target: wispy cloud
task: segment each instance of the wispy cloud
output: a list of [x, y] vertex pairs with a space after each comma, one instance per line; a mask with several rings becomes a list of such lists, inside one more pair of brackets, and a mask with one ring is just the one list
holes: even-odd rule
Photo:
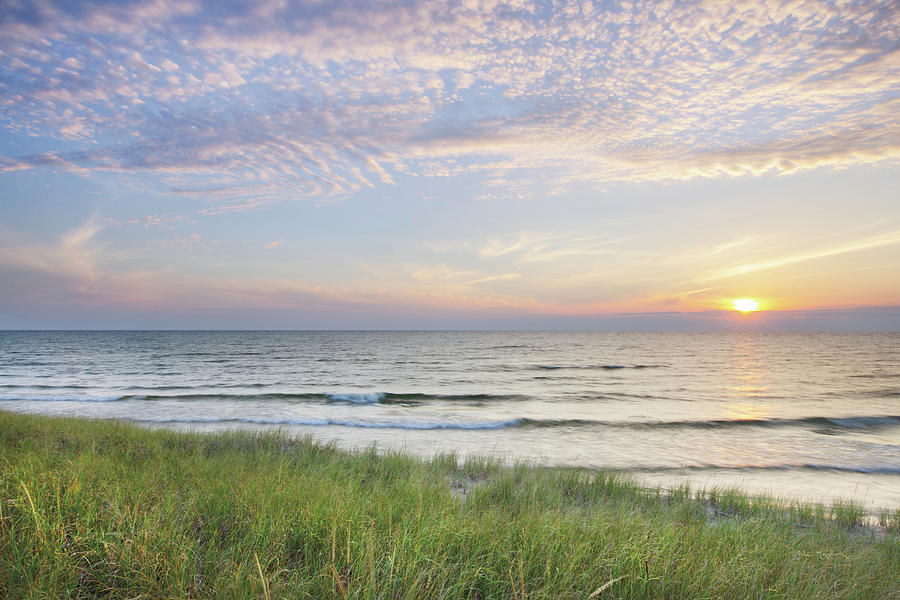
[[176, 234], [168, 237], [154, 240], [151, 243], [156, 246], [165, 248], [169, 247], [183, 249], [204, 249], [208, 250], [217, 245], [217, 241], [204, 238], [200, 233], [193, 232], [185, 235]]
[[900, 244], [900, 230], [897, 230], [861, 239], [803, 253], [787, 255], [772, 259], [748, 263], [715, 270], [699, 277], [697, 281], [714, 281], [734, 277], [768, 269], [772, 269], [802, 262], [858, 251]]
[[477, 254], [481, 259], [488, 260], [508, 257], [518, 264], [537, 263], [559, 263], [571, 259], [581, 259], [596, 256], [616, 255], [621, 251], [617, 248], [628, 239], [610, 239], [604, 236], [589, 236], [574, 234], [542, 233], [527, 232], [511, 237], [492, 237], [480, 244], [473, 242], [466, 243], [464, 247], [471, 248], [477, 247]]
[[8, 231], [0, 231], [0, 265], [18, 270], [35, 272], [85, 282], [95, 281], [98, 276], [98, 256], [101, 246], [95, 238], [104, 226], [95, 218], [61, 235], [55, 244], [38, 243], [24, 239]]
[[314, 6], [290, 1], [232, 5], [155, 0], [124, 4], [48, 2], [4, 4], [0, 26], [2, 118], [10, 133], [41, 136], [43, 151], [0, 158], [4, 171], [42, 167], [134, 173], [153, 172], [170, 179], [173, 190], [207, 199], [215, 205], [209, 212], [247, 210], [291, 198], [341, 197], [377, 184], [396, 185], [402, 175], [446, 175], [474, 170], [501, 181], [528, 174], [551, 187], [569, 181], [659, 180], [803, 170], [900, 159], [900, 122], [897, 31], [900, 12], [892, 0], [854, 3], [820, 0], [798, 2], [566, 2], [549, 11], [527, 1], [455, 6], [442, 2], [331, 2]]
[[503, 273], [503, 274], [485, 277], [465, 282], [463, 285], [468, 286], [476, 285], [487, 282], [509, 280], [522, 278], [520, 273]]
[[141, 225], [145, 228], [159, 228], [172, 231], [180, 224], [196, 222], [191, 217], [181, 214], [154, 214], [141, 217], [132, 217], [125, 222], [130, 225]]

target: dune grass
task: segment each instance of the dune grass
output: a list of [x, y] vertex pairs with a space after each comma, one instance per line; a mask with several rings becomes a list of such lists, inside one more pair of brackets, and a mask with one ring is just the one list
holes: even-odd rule
[[730, 491], [694, 491], [685, 486], [670, 492], [644, 488], [614, 473], [501, 465], [492, 459], [441, 455], [429, 460], [371, 449], [349, 453], [332, 446], [278, 434], [194, 434], [147, 430], [122, 423], [38, 417], [0, 412], [0, 598], [506, 598], [900, 598], [900, 537], [897, 512], [883, 512], [881, 529], [862, 527], [860, 507], [791, 506]]

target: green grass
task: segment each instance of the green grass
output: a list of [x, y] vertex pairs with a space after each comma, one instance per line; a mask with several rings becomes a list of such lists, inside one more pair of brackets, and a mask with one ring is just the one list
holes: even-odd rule
[[370, 450], [349, 453], [306, 439], [242, 433], [207, 435], [148, 430], [113, 422], [45, 418], [0, 412], [0, 598], [467, 598], [472, 599], [581, 598], [900, 598], [900, 540], [897, 511], [881, 513], [882, 528], [861, 526], [862, 512], [856, 505], [798, 506], [721, 490], [695, 491], [685, 486], [671, 492], [643, 488], [615, 473], [503, 465], [487, 458], [440, 455], [430, 460]]

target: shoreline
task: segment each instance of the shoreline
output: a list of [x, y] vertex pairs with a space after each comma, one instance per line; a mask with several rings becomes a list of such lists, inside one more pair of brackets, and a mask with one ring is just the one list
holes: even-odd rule
[[[460, 461], [472, 456], [473, 460], [494, 462], [502, 468], [543, 469], [589, 473], [600, 472], [614, 474], [641, 488], [666, 492], [686, 486], [698, 493], [720, 493], [724, 491], [775, 506], [788, 506], [823, 507], [826, 512], [834, 504], [854, 506], [854, 512], [860, 512], [868, 524], [877, 526], [881, 514], [900, 513], [900, 501], [877, 504], [851, 493], [841, 494], [832, 491], [827, 497], [788, 491], [773, 491], [770, 480], [776, 475], [767, 470], [762, 482], [748, 483], [756, 473], [751, 470], [720, 468], [710, 471], [703, 468], [686, 466], [679, 469], [634, 469], [574, 464], [555, 464], [543, 458], [519, 457], [508, 451], [462, 453], [457, 447], [442, 445], [438, 442], [427, 445], [412, 445], [407, 439], [390, 441], [379, 439], [352, 440], [353, 436], [323, 435], [319, 427], [276, 427], [261, 425], [216, 424], [212, 426], [193, 423], [161, 423], [112, 417], [70, 416], [13, 411], [0, 408], [0, 413], [34, 416], [51, 419], [70, 419], [123, 424], [150, 431], [166, 431], [191, 435], [210, 436], [235, 434], [264, 437], [270, 435], [309, 440], [314, 444], [333, 445], [337, 450], [351, 455], [370, 451], [373, 447], [376, 453], [384, 455], [403, 455], [415, 460], [429, 461], [444, 455], [454, 455]], [[846, 471], [823, 468], [805, 470], [798, 467], [792, 470], [787, 468], [780, 475], [787, 481], [803, 475], [817, 479], [831, 475], [843, 476]], [[864, 476], [894, 478], [894, 474], [887, 475], [875, 473]], [[726, 479], [722, 484], [714, 482], [716, 478]], [[352, 434], [360, 434], [356, 429], [350, 428]], [[851, 484], [842, 481], [845, 490]], [[855, 483], [854, 487], [858, 488], [863, 484]]]
[[828, 598], [890, 597], [900, 589], [900, 511], [884, 515], [881, 527], [864, 526], [862, 509], [850, 503], [833, 506], [774, 505], [727, 490], [697, 492], [685, 486], [661, 493], [613, 472], [503, 465], [495, 459], [439, 454], [429, 459], [371, 449], [349, 452], [306, 438], [235, 432], [207, 434], [145, 429], [121, 422], [38, 416], [0, 411], [0, 592], [7, 597], [41, 596], [50, 597], [317, 597], [586, 598], [608, 583], [596, 597], [667, 598], [719, 597]]
[[[852, 503], [859, 506], [871, 517], [877, 517], [881, 511], [900, 511], [900, 498], [892, 493], [892, 484], [899, 476], [895, 474], [860, 473], [858, 481], [848, 482], [846, 470], [822, 469], [795, 467], [780, 471], [731, 468], [708, 469], [688, 466], [677, 469], [656, 469], [626, 468], [553, 462], [544, 457], [520, 457], [508, 450], [484, 450], [474, 455], [499, 461], [508, 466], [519, 464], [535, 468], [613, 472], [631, 478], [644, 487], [662, 487], [666, 489], [688, 485], [694, 489], [727, 489], [745, 496], [772, 498], [783, 504], [824, 505]], [[412, 437], [423, 432], [404, 431], [405, 436], [385, 441], [384, 430], [337, 428], [340, 434], [325, 435], [320, 427], [277, 427], [247, 424], [236, 426], [230, 423], [213, 424], [154, 423], [124, 420], [123, 422], [151, 430], [165, 430], [213, 435], [233, 431], [255, 434], [281, 433], [298, 438], [309, 437], [323, 444], [334, 443], [339, 449], [353, 453], [375, 445], [379, 452], [406, 454], [426, 460], [440, 454], [454, 453], [464, 458], [467, 454], [457, 445], [444, 440], [427, 442]], [[805, 482], [802, 493], [791, 487], [799, 478]], [[99, 418], [103, 420], [122, 421], [115, 418]], [[783, 483], [780, 488], [775, 485], [776, 480]], [[880, 483], [883, 489], [874, 489]]]

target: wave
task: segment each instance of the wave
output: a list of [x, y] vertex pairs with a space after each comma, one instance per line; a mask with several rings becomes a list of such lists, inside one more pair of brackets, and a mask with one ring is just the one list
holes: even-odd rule
[[770, 428], [797, 427], [813, 427], [833, 429], [875, 429], [900, 426], [900, 415], [878, 415], [876, 416], [829, 417], [778, 418], [770, 419], [730, 419], [708, 420], [654, 421], [608, 421], [584, 419], [551, 420], [533, 419], [521, 419], [521, 425], [535, 427], [598, 427], [636, 429], [720, 429], [749, 427]]
[[468, 401], [481, 402], [525, 399], [523, 396], [515, 395], [481, 394], [442, 394], [371, 392], [367, 393], [277, 393], [245, 394], [187, 394], [165, 395], [135, 395], [121, 396], [122, 400], [162, 401], [167, 400], [183, 401], [198, 400], [253, 401], [268, 400], [361, 404], [410, 404], [433, 401]]
[[607, 364], [603, 365], [538, 365], [533, 368], [543, 370], [583, 369], [584, 370], [609, 370], [632, 369], [641, 369], [662, 368], [666, 365], [646, 365], [642, 364], [630, 365]]
[[162, 423], [220, 423], [239, 422], [278, 425], [300, 425], [319, 426], [336, 425], [349, 427], [415, 429], [478, 429], [590, 427], [637, 429], [672, 429], [689, 428], [722, 429], [733, 427], [775, 427], [808, 426], [854, 429], [871, 429], [900, 426], [900, 416], [863, 416], [844, 418], [830, 418], [818, 417], [794, 419], [719, 420], [705, 421], [620, 422], [583, 419], [544, 419], [516, 418], [499, 421], [460, 423], [444, 421], [408, 421], [374, 422], [326, 418], [257, 419], [251, 418], [196, 418], [150, 420]]
[[773, 464], [706, 464], [694, 466], [672, 467], [631, 467], [626, 470], [647, 473], [678, 472], [731, 471], [791, 471], [800, 470], [831, 471], [868, 474], [900, 475], [900, 466], [874, 466], [816, 463], [777, 463]]
[[785, 427], [808, 426], [843, 429], [872, 429], [886, 427], [900, 426], [900, 415], [873, 415], [869, 416], [827, 417], [817, 416], [813, 417], [758, 419], [744, 419], [697, 421], [677, 421], [662, 423], [663, 427], [687, 427], [710, 428], [745, 427]]
[[31, 384], [27, 385], [7, 384], [0, 384], [0, 389], [94, 389], [90, 386], [78, 385], [49, 385]]
[[164, 418], [157, 419], [146, 418], [142, 419], [128, 419], [134, 422], [166, 424], [224, 424], [235, 423], [289, 426], [336, 426], [377, 429], [436, 430], [447, 430], [451, 429], [466, 430], [493, 430], [516, 426], [521, 423], [523, 419], [515, 419], [502, 421], [472, 422], [461, 423], [453, 422], [420, 421], [402, 422], [375, 422], [325, 418], [260, 419], [248, 418], [186, 418], [182, 419]]
[[900, 398], [900, 388], [883, 388], [869, 391], [864, 395], [871, 397], [878, 398]]
[[821, 423], [827, 426], [835, 426], [847, 428], [867, 428], [887, 426], [896, 426], [900, 425], [900, 416], [867, 416], [839, 418], [823, 418], [809, 419], [817, 424]]
[[64, 402], [87, 403], [93, 403], [120, 402], [124, 398], [120, 396], [98, 397], [49, 397], [31, 398], [19, 396], [8, 397], [0, 397], [0, 402]]
[[380, 403], [385, 397], [385, 393], [346, 393], [342, 394], [327, 394], [323, 396], [333, 402], [344, 402], [358, 404], [369, 404]]
[[[813, 428], [826, 433], [845, 431], [868, 431], [900, 427], [900, 415], [853, 415], [849, 416], [813, 416], [789, 418], [725, 419], [694, 419], [659, 421], [653, 420], [631, 421], [592, 419], [511, 418], [489, 428], [523, 427], [536, 428], [594, 428], [650, 430], [765, 428]], [[76, 403], [111, 402], [165, 402], [219, 401], [244, 402], [277, 401], [287, 403], [333, 404], [356, 405], [392, 404], [410, 407], [431, 402], [455, 402], [480, 404], [501, 401], [515, 402], [528, 399], [528, 396], [488, 394], [369, 393], [276, 393], [246, 394], [210, 394], [132, 395], [97, 397], [46, 397], [0, 396], [0, 402], [72, 402]], [[432, 429], [444, 428], [439, 424], [433, 424]]]
[[[117, 388], [121, 390], [133, 392], [146, 391], [154, 392], [181, 391], [211, 389], [251, 389], [256, 389], [268, 387], [275, 385], [281, 385], [281, 383], [275, 383], [271, 384], [265, 383], [252, 383], [226, 384], [218, 383], [214, 386], [204, 385], [162, 385], [132, 386]], [[202, 396], [201, 392], [196, 392], [192, 395]], [[217, 395], [214, 391], [211, 395]], [[84, 389], [91, 389], [88, 386]], [[137, 396], [136, 393], [131, 396]]]
[[[207, 393], [167, 394], [131, 394], [109, 397], [33, 397], [14, 396], [0, 397], [0, 401], [28, 401], [77, 402], [153, 401], [267, 401], [366, 404], [414, 404], [437, 401], [450, 402], [473, 402], [510, 401], [523, 400], [528, 397], [522, 395], [484, 394], [444, 394], [372, 392], [368, 393], [284, 393], [230, 394]], [[140, 389], [152, 389], [160, 391], [190, 389], [176, 386], [167, 387], [162, 386], [155, 388], [136, 388]], [[54, 386], [44, 386], [50, 389]], [[37, 386], [27, 386], [33, 388]]]
[[473, 402], [505, 401], [526, 399], [524, 396], [516, 395], [481, 394], [438, 394], [416, 393], [351, 393], [311, 394], [307, 397], [314, 399], [322, 398], [329, 402], [341, 403], [368, 404], [378, 403], [387, 404], [410, 404], [433, 401], [456, 402], [464, 401]]

